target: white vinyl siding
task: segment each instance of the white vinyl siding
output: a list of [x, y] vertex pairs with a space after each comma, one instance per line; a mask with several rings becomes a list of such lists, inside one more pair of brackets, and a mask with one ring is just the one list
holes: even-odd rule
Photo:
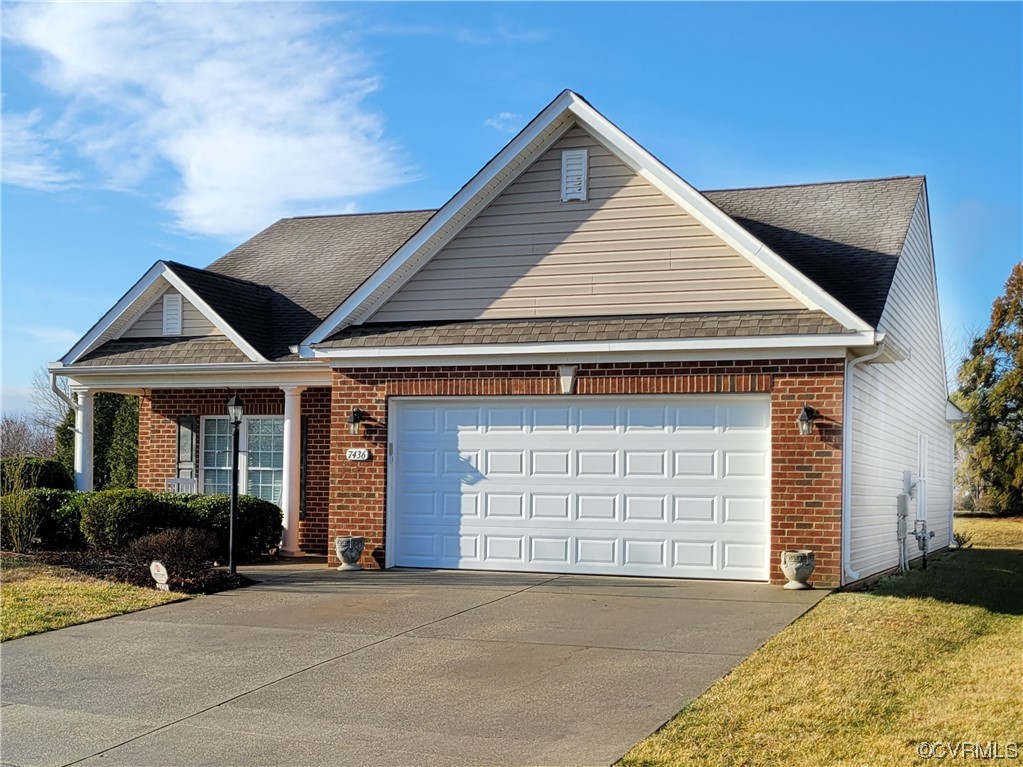
[[563, 150], [562, 158], [561, 198], [563, 202], [576, 200], [585, 201], [587, 196], [588, 149], [579, 149]]
[[[279, 505], [283, 476], [283, 421], [281, 417], [253, 416], [243, 418], [240, 434], [239, 480], [246, 493]], [[206, 494], [227, 494], [231, 492], [232, 425], [226, 416], [202, 418], [202, 492]]]
[[[372, 322], [450, 319], [513, 318], [792, 309], [803, 308], [789, 294], [626, 165], [582, 128], [575, 126], [542, 155], [370, 318]], [[567, 203], [561, 200], [562, 151], [586, 148], [588, 155], [587, 200]]]
[[769, 578], [770, 511], [770, 401], [765, 395], [689, 395], [685, 396], [444, 398], [403, 398], [392, 401], [390, 421], [394, 440], [387, 547], [392, 564], [400, 566], [753, 580]]
[[[851, 380], [852, 463], [851, 480], [851, 567], [861, 578], [899, 565], [896, 531], [896, 496], [903, 491], [903, 471], [923, 478], [910, 514], [926, 513], [928, 528], [936, 533], [931, 548], [942, 548], [949, 542], [952, 486], [952, 431], [945, 418], [947, 396], [929, 227], [924, 195], [920, 195], [879, 327], [910, 355], [908, 359], [891, 364], [869, 364], [854, 368]], [[915, 541], [910, 541], [911, 557], [920, 556]]]
[[[204, 315], [173, 288], [169, 288], [120, 336], [126, 338], [152, 338], [167, 335], [178, 335], [188, 337], [223, 335]], [[165, 301], [172, 296], [177, 296], [176, 300], [180, 301], [179, 316], [179, 329], [175, 332], [167, 332], [165, 325]]]

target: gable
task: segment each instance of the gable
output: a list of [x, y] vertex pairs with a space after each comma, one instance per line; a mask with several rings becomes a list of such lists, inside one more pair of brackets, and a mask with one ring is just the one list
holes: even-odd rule
[[[407, 322], [449, 319], [453, 320], [774, 310], [805, 308], [800, 302], [603, 145], [577, 123], [563, 135], [369, 318], [369, 322]], [[563, 150], [588, 149], [589, 172], [587, 200], [562, 202], [561, 167]]]
[[[180, 295], [179, 291], [168, 285], [167, 289], [157, 297], [153, 304], [126, 330], [119, 336], [123, 338], [154, 338], [163, 337], [163, 299], [165, 295]], [[181, 298], [181, 337], [223, 336], [222, 332], [217, 328], [186, 298]]]

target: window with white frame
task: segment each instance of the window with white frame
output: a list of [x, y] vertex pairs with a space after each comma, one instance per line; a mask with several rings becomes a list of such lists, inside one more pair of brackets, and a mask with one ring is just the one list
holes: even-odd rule
[[246, 437], [247, 475], [246, 480], [247, 493], [279, 504], [283, 477], [283, 451], [284, 447], [283, 428], [283, 419], [268, 417], [252, 418], [246, 419], [247, 432]]
[[226, 494], [231, 492], [232, 427], [228, 417], [209, 417], [203, 419], [202, 452], [202, 493], [207, 494]]
[[[279, 417], [252, 416], [244, 418], [240, 430], [239, 482], [245, 493], [279, 504], [282, 490], [284, 441], [283, 432], [283, 419]], [[202, 486], [204, 494], [231, 493], [231, 479], [232, 426], [228, 417], [205, 417], [202, 423]]]

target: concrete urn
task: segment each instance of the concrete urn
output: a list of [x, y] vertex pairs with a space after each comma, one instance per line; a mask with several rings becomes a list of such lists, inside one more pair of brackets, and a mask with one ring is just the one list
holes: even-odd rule
[[781, 555], [781, 568], [783, 573], [789, 581], [783, 588], [791, 590], [799, 590], [813, 588], [807, 582], [815, 567], [815, 556], [813, 550], [804, 549], [800, 550], [784, 550]]
[[361, 568], [358, 563], [365, 546], [365, 538], [361, 536], [339, 536], [335, 538], [335, 549], [337, 556], [343, 563], [336, 569], [341, 571], [352, 570], [360, 570]]

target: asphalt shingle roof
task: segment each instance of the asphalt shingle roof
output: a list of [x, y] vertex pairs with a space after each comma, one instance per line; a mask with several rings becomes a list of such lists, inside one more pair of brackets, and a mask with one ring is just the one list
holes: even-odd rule
[[882, 313], [924, 178], [917, 176], [873, 180], [703, 192], [705, 196], [744, 228], [871, 326], [876, 327]]
[[407, 324], [369, 324], [348, 327], [328, 339], [316, 348], [341, 348], [450, 345], [463, 343], [490, 344], [699, 338], [737, 336], [774, 336], [808, 334], [828, 334], [849, 332], [825, 313], [816, 311], [755, 312], [582, 318], [460, 321]]
[[[435, 214], [433, 210], [282, 219], [202, 270], [171, 262], [169, 266], [240, 335], [269, 360], [294, 359], [288, 348], [303, 339]], [[705, 196], [730, 217], [873, 327], [881, 316], [923, 181], [922, 176], [705, 192]], [[605, 318], [586, 320], [513, 320], [502, 322], [408, 324], [400, 327], [367, 325], [327, 341], [352, 346], [372, 343], [460, 343], [485, 338], [545, 340], [602, 334], [622, 338], [684, 337], [688, 334], [723, 334], [731, 329], [716, 314], [669, 318]], [[200, 346], [178, 347], [165, 339], [131, 340], [129, 349], [110, 342], [77, 364], [124, 364], [122, 354], [141, 360], [170, 363], [186, 353], [198, 355]], [[209, 339], [182, 341], [199, 344], [210, 361], [233, 361], [240, 356], [236, 349], [209, 345]], [[839, 332], [818, 326], [815, 313], [800, 313], [798, 332]], [[754, 321], [738, 322], [744, 333], [762, 334]], [[101, 351], [109, 363], [97, 363]], [[147, 356], [138, 344], [149, 344]], [[773, 314], [771, 322], [783, 321]]]
[[108, 341], [75, 363], [75, 367], [91, 367], [121, 365], [163, 364], [192, 364], [248, 362], [248, 357], [230, 340], [224, 337], [187, 338], [133, 338]]

